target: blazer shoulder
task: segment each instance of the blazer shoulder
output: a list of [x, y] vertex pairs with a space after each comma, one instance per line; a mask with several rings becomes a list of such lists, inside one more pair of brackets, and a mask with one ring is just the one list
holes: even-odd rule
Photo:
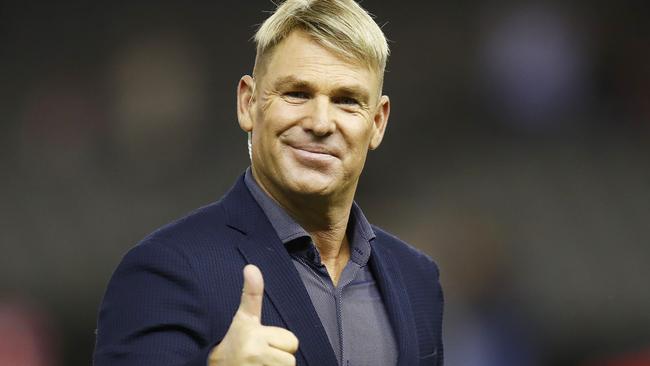
[[388, 251], [395, 257], [402, 267], [410, 268], [414, 265], [418, 268], [434, 272], [437, 279], [439, 272], [437, 264], [429, 255], [403, 240], [379, 227], [372, 225], [372, 228], [380, 245], [385, 246]]
[[218, 200], [202, 207], [196, 209], [175, 220], [160, 227], [144, 237], [137, 246], [163, 245], [173, 250], [184, 252], [186, 250], [193, 247], [206, 245], [217, 242], [224, 242], [218, 239], [228, 235], [227, 216], [222, 204], [222, 200]]
[[176, 220], [157, 229], [143, 239], [141, 244], [152, 241], [166, 243], [172, 246], [192, 247], [197, 245], [202, 246], [209, 244], [222, 244], [226, 246], [233, 241], [233, 235], [241, 234], [241, 222], [246, 223], [252, 214], [259, 210], [245, 185], [242, 175], [229, 190], [219, 200], [197, 209]]

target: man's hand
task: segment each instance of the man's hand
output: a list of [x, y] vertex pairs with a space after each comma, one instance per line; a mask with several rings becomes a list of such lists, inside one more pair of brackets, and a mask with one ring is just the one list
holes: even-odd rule
[[253, 265], [248, 265], [243, 269], [244, 281], [241, 303], [225, 336], [219, 345], [214, 348], [209, 357], [209, 366], [250, 365], [295, 365], [296, 361], [294, 355], [298, 348], [298, 340], [293, 333], [283, 328], [261, 325], [261, 315], [264, 283], [262, 275], [259, 269]]

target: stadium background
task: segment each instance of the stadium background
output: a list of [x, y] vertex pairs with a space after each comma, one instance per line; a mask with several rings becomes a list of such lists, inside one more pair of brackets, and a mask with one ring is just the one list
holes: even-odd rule
[[[362, 4], [377, 16], [393, 48], [384, 87], [393, 104], [385, 143], [369, 157], [356, 198], [370, 219], [430, 254], [440, 264], [447, 301], [445, 331], [448, 366], [529, 365], [646, 365], [650, 344], [650, 60], [650, 13], [644, 1], [538, 2], [506, 1], [366, 1]], [[4, 1], [0, 6], [0, 240], [0, 364], [33, 365], [88, 365], [93, 348], [96, 313], [108, 278], [124, 253], [152, 229], [220, 197], [247, 166], [245, 135], [237, 128], [234, 91], [239, 77], [253, 68], [254, 48], [249, 39], [273, 5], [267, 0], [180, 2], [166, 0], [127, 2], [60, 2]], [[605, 360], [637, 358], [629, 363]]]

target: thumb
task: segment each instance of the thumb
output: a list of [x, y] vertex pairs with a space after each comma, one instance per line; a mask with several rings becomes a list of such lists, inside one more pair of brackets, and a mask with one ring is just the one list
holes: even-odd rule
[[244, 268], [243, 273], [244, 281], [241, 301], [239, 309], [248, 315], [257, 317], [258, 321], [261, 317], [264, 284], [262, 275], [257, 266], [248, 264]]

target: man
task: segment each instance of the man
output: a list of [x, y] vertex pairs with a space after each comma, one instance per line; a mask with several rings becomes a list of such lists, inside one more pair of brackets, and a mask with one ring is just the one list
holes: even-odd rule
[[353, 199], [368, 150], [377, 148], [383, 137], [390, 110], [389, 98], [380, 94], [388, 51], [384, 34], [368, 14], [353, 0], [286, 0], [256, 33], [257, 55], [253, 76], [242, 76], [237, 89], [239, 126], [249, 134], [251, 166], [222, 199], [150, 234], [126, 255], [109, 283], [99, 315], [94, 365], [442, 365], [442, 298], [436, 265], [425, 255], [369, 223]]

